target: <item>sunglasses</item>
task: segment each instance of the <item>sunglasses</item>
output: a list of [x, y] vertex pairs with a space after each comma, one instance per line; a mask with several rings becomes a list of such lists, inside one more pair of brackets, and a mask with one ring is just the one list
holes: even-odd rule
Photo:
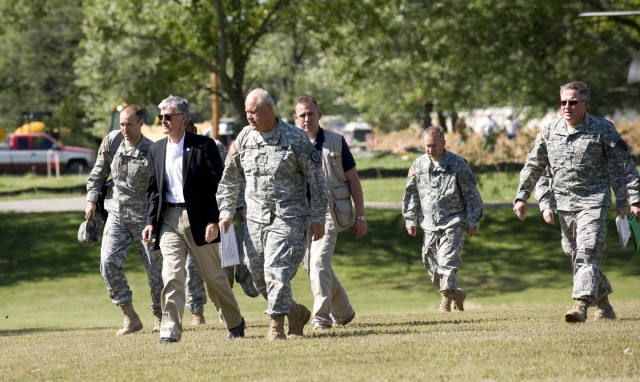
[[560, 103], [561, 106], [566, 106], [567, 104], [571, 106], [575, 106], [579, 103], [582, 102], [586, 102], [586, 100], [571, 100], [569, 101], [565, 100], [561, 100]]
[[158, 114], [157, 116], [159, 120], [160, 121], [164, 120], [163, 119], [167, 121], [171, 121], [171, 118], [174, 116], [183, 114], [185, 113], [176, 113], [174, 114]]

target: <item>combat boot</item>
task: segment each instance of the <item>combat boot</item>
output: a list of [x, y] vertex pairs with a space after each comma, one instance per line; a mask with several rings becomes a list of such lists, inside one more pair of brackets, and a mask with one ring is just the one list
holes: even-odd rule
[[614, 310], [609, 301], [607, 296], [604, 297], [596, 302], [596, 308], [593, 319], [596, 320], [607, 319], [612, 320], [616, 319], [616, 315]]
[[438, 313], [443, 313], [450, 312], [451, 310], [451, 306], [454, 294], [451, 290], [444, 290], [446, 291], [441, 291], [441, 302]]
[[153, 333], [156, 333], [160, 331], [162, 322], [162, 313], [161, 311], [157, 311], [153, 313], [153, 314], [155, 318], [153, 330]]
[[451, 306], [451, 310], [454, 311], [460, 311], [460, 312], [464, 311], [464, 306], [463, 304], [466, 297], [466, 292], [462, 289], [458, 288], [453, 291], [453, 296]]
[[192, 317], [191, 324], [193, 326], [202, 325], [206, 324], [205, 318], [202, 312], [198, 312], [200, 313], [192, 313]]
[[279, 340], [286, 340], [287, 338], [284, 332], [284, 325], [285, 315], [270, 315], [269, 330], [266, 338], [270, 341]]
[[124, 317], [123, 321], [123, 325], [121, 329], [116, 332], [116, 335], [124, 335], [133, 333], [139, 331], [144, 327], [138, 315], [135, 311], [131, 302], [127, 304], [120, 306], [123, 312]]
[[587, 317], [587, 312], [588, 304], [585, 300], [579, 299], [575, 300], [574, 307], [566, 312], [565, 317], [566, 322], [585, 322]]
[[304, 327], [309, 321], [311, 317], [311, 313], [304, 305], [296, 303], [295, 301], [292, 301], [292, 304], [288, 318], [289, 325], [288, 336], [292, 337], [295, 336], [303, 336], [303, 331]]

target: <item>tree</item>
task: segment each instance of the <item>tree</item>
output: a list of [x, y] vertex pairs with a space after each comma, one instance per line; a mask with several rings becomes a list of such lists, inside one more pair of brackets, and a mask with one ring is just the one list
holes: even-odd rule
[[[72, 69], [76, 48], [82, 37], [81, 24], [82, 20], [81, 1], [77, 0], [70, 1], [62, 0], [38, 1], [19, 0], [0, 3], [0, 49], [3, 53], [0, 57], [0, 76], [2, 84], [0, 91], [0, 125], [11, 131], [23, 123], [22, 112], [38, 110], [49, 110], [53, 112], [50, 128], [63, 126], [77, 131], [81, 130], [82, 109], [76, 106], [78, 91], [74, 84], [75, 76]], [[61, 105], [73, 105], [76, 107], [61, 107]]]

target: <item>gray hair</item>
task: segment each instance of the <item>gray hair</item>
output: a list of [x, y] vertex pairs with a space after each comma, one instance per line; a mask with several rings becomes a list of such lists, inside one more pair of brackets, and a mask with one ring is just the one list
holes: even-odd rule
[[576, 90], [583, 100], [589, 101], [590, 99], [590, 92], [586, 84], [586, 83], [575, 81], [576, 82], [571, 82], [564, 85], [560, 87], [560, 95], [566, 90]]
[[258, 88], [251, 90], [247, 96], [247, 100], [250, 97], [255, 97], [257, 100], [257, 106], [270, 105], [272, 109], [275, 109], [275, 104], [272, 97], [271, 96], [267, 91], [261, 88]]
[[182, 113], [189, 114], [189, 107], [188, 102], [184, 98], [176, 96], [171, 95], [158, 104], [158, 107], [160, 109], [167, 107], [173, 108], [177, 110], [178, 112]]
[[422, 135], [423, 140], [427, 135], [433, 135], [437, 136], [440, 140], [445, 141], [445, 133], [443, 129], [441, 127], [437, 126], [428, 126], [424, 131]]

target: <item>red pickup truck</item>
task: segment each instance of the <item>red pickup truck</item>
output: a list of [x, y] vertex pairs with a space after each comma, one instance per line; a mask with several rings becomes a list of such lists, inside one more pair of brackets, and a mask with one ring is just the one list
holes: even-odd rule
[[95, 151], [87, 148], [60, 145], [54, 138], [47, 134], [43, 133], [21, 133], [8, 135], [6, 142], [0, 145], [0, 172], [16, 172], [35, 171], [39, 172], [46, 171], [48, 163], [54, 171], [55, 167], [56, 156], [60, 166], [60, 170], [69, 173], [77, 173], [82, 172], [87, 173], [95, 161]]

